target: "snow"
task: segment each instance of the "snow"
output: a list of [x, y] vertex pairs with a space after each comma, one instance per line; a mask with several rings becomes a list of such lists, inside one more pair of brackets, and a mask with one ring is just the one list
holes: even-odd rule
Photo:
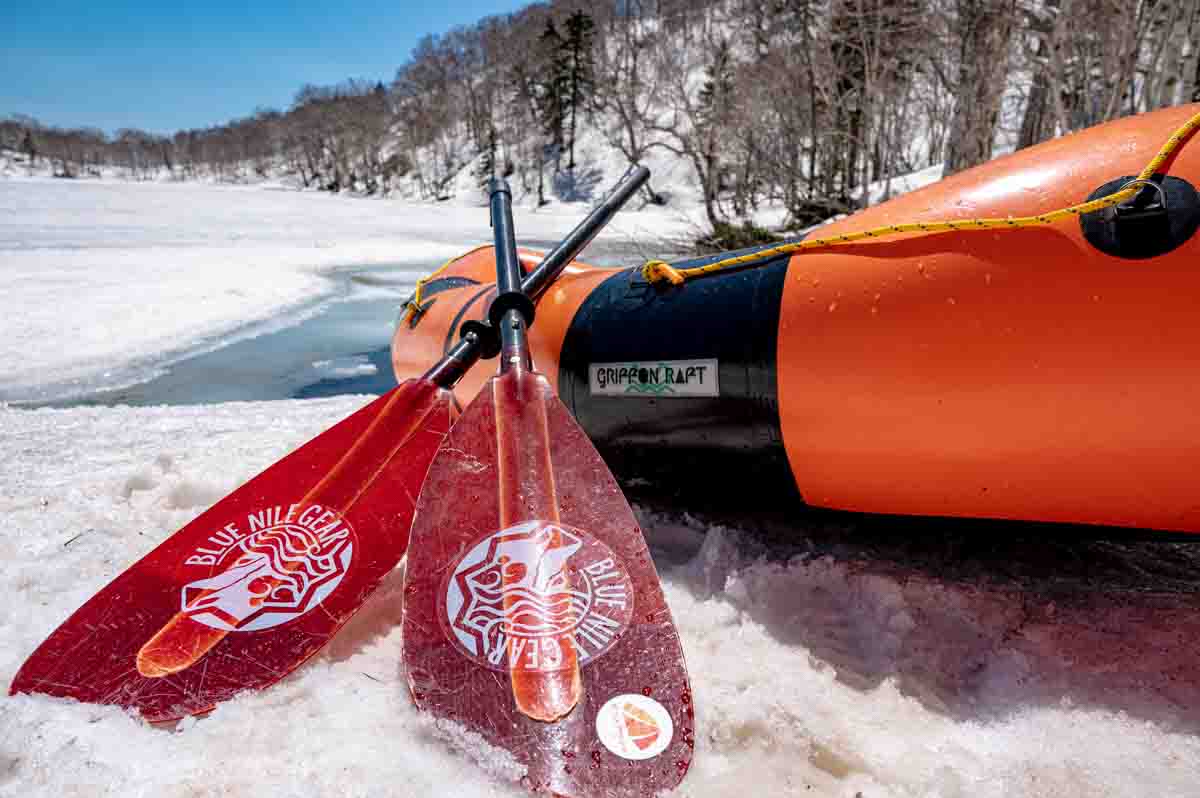
[[[273, 189], [268, 185], [244, 187], [193, 184], [33, 178], [0, 180], [0, 265], [5, 283], [4, 308], [15, 310], [0, 317], [0, 400], [57, 399], [149, 379], [163, 364], [279, 324], [295, 323], [333, 292], [334, 283], [324, 276], [341, 269], [377, 265], [410, 267], [413, 281], [455, 255], [491, 239], [484, 207], [405, 203]], [[523, 240], [554, 242], [578, 223], [586, 204], [533, 212], [519, 208], [514, 215]], [[604, 240], [621, 242], [645, 237], [647, 224], [659, 230], [675, 225], [665, 214], [649, 212], [620, 218], [603, 233]]]
[[[1050, 629], [1035, 623], [1012, 635], [1028, 597], [978, 585], [959, 585], [828, 557], [775, 562], [746, 552], [741, 531], [643, 510], [644, 522], [685, 648], [698, 715], [694, 767], [677, 794], [695, 796], [785, 795], [865, 797], [1193, 796], [1200, 773], [1200, 740], [1163, 717], [1156, 723], [1114, 701], [1072, 704], [1072, 695], [1100, 665], [1062, 643], [1046, 649], [1045, 636], [1081, 632], [1067, 609]], [[115, 709], [38, 696], [6, 697], [0, 708], [0, 796], [223, 796], [268, 792], [291, 796], [516, 796], [517, 765], [479, 740], [423, 719], [411, 706], [400, 656], [401, 572], [397, 570], [323, 653], [278, 686], [231, 700], [207, 716], [163, 730]], [[363, 396], [329, 399], [161, 408], [0, 409], [0, 593], [0, 682], [6, 684], [41, 639], [107, 581], [236, 485], [365, 402]], [[1133, 674], [1148, 694], [1168, 690], [1177, 673], [1148, 667]], [[1067, 680], [1064, 690], [1043, 698], [1034, 688], [1058, 668]], [[1134, 628], [1113, 628], [1113, 635], [1146, 643]], [[1153, 645], [1143, 655], [1159, 665]]]
[[[639, 509], [685, 649], [696, 708], [696, 757], [680, 796], [804, 795], [834, 798], [1192, 796], [1200, 779], [1200, 678], [1188, 649], [1200, 635], [1200, 621], [1186, 597], [1163, 609], [1131, 596], [1079, 607], [988, 580], [957, 580], [918, 567], [835, 554], [772, 557], [747, 531], [664, 507]], [[286, 317], [321, 300], [327, 271], [362, 264], [411, 264], [415, 275], [488, 236], [480, 208], [362, 200], [250, 188], [35, 180], [0, 181], [0, 263], [7, 285], [0, 297], [0, 393], [14, 398], [70, 391], [72, 383], [113, 381], [165, 363], [178, 352], [247, 332], [249, 322]], [[0, 798], [35, 796], [378, 796], [518, 796], [519, 765], [472, 734], [424, 719], [410, 705], [401, 655], [402, 570], [398, 569], [321, 654], [274, 688], [237, 697], [205, 717], [157, 729], [118, 709], [32, 695], [0, 697]], [[143, 408], [30, 409], [0, 404], [0, 672], [4, 686], [43, 638], [108, 581], [240, 483], [369, 400], [363, 397]], [[518, 213], [522, 236], [551, 239], [575, 223], [578, 207], [551, 213]], [[672, 216], [651, 211], [625, 215], [614, 237], [680, 230]], [[355, 368], [355, 363], [330, 362], [313, 368]]]
[[322, 377], [329, 378], [346, 378], [360, 376], [371, 376], [378, 373], [378, 368], [367, 360], [366, 356], [358, 355], [342, 358], [316, 361], [312, 363], [313, 368], [319, 372]]

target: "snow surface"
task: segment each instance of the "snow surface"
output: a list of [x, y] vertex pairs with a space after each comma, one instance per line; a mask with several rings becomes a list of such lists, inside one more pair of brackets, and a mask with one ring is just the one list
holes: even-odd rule
[[[686, 651], [697, 712], [696, 758], [679, 796], [787, 795], [852, 797], [1194, 796], [1200, 779], [1200, 738], [1118, 709], [1071, 703], [1071, 674], [1094, 671], [1087, 659], [1053, 638], [1080, 634], [1067, 611], [1056, 625], [1017, 627], [1024, 600], [1019, 594], [879, 571], [826, 558], [773, 562], [745, 554], [738, 531], [650, 513], [643, 518]], [[411, 708], [401, 658], [402, 576], [398, 569], [323, 653], [278, 686], [231, 700], [203, 719], [189, 719], [174, 729], [152, 728], [118, 709], [38, 696], [5, 697], [0, 703], [0, 796], [350, 796], [516, 796], [513, 764], [478, 741], [433, 725]], [[77, 408], [65, 410], [0, 408], [0, 590], [0, 683], [6, 684], [43, 637], [110, 579], [243, 480], [367, 401], [360, 396], [329, 399], [161, 408]], [[1130, 676], [1150, 692], [1169, 689], [1177, 674], [1146, 669]], [[1069, 678], [1059, 696], [1030, 698], [1035, 684], [1057, 669]], [[913, 696], [913, 684], [942, 685], [946, 695]], [[917, 656], [927, 673], [921, 680], [901, 676]], [[880, 678], [850, 678], [864, 669]]]
[[[991, 797], [1194, 796], [1200, 783], [1200, 677], [1190, 650], [1200, 635], [1200, 618], [1187, 603], [1157, 611], [1119, 597], [1103, 607], [1072, 607], [983, 580], [955, 581], [924, 570], [831, 556], [771, 559], [743, 533], [673, 511], [641, 511], [684, 646], [697, 710], [696, 758], [679, 796]], [[0, 186], [0, 397], [70, 392], [69, 380], [104, 383], [160, 366], [178, 352], [245, 332], [250, 319], [290, 318], [328, 290], [321, 271], [370, 263], [411, 263], [416, 274], [488, 236], [479, 208], [422, 206], [246, 188], [15, 179]], [[37, 696], [0, 697], [0, 796], [295, 796], [516, 796], [514, 763], [469, 735], [431, 723], [412, 710], [401, 662], [399, 569], [323, 653], [275, 688], [242, 696], [173, 729], [154, 728], [117, 709]], [[0, 404], [0, 676], [6, 686], [31, 651], [77, 607], [135, 560], [246, 479], [367, 401], [363, 396], [331, 399], [150, 408], [24, 409]], [[522, 236], [552, 239], [575, 223], [579, 208], [567, 214], [518, 214]], [[616, 235], [678, 230], [669, 216], [645, 213], [622, 216]]]
[[316, 361], [312, 363], [313, 368], [319, 372], [323, 378], [346, 378], [360, 376], [372, 376], [378, 373], [378, 368], [372, 363], [368, 362], [365, 355], [357, 355], [341, 358]]
[[[456, 254], [491, 240], [486, 207], [419, 204], [273, 189], [268, 185], [244, 187], [186, 184], [32, 178], [0, 180], [0, 277], [4, 282], [0, 328], [0, 400], [57, 399], [149, 379], [165, 363], [267, 329], [262, 325], [295, 323], [333, 292], [335, 283], [321, 275], [341, 269], [382, 264], [411, 267], [413, 282]], [[536, 212], [518, 208], [513, 215], [523, 241], [555, 242], [582, 218], [586, 204]], [[626, 213], [606, 229], [600, 240], [621, 242], [645, 237], [648, 225], [659, 231], [679, 225], [665, 212]]]

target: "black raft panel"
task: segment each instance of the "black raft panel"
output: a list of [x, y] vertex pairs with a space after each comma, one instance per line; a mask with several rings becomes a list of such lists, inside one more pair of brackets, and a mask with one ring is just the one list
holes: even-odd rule
[[689, 494], [707, 506], [754, 503], [759, 505], [792, 506], [800, 499], [785, 456], [779, 419], [776, 354], [781, 300], [788, 259], [785, 255], [763, 266], [692, 280], [681, 287], [657, 287], [645, 282], [637, 268], [618, 272], [598, 287], [577, 312], [566, 335], [560, 358], [559, 393], [611, 468], [623, 480], [655, 492]]

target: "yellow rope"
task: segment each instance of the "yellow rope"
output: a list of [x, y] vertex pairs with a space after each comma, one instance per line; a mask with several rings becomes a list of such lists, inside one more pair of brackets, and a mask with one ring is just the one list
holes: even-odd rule
[[[1143, 188], [1127, 184], [1126, 188], [1097, 199], [1035, 216], [913, 222], [877, 227], [872, 229], [785, 244], [691, 268], [677, 269], [660, 260], [650, 260], [642, 266], [643, 277], [650, 283], [669, 282], [674, 285], [680, 285], [690, 278], [801, 251], [849, 244], [893, 234], [916, 232], [921, 234], [949, 231], [992, 229], [1008, 229], [1051, 224], [1063, 218], [1089, 213], [1115, 205], [1137, 195]], [[1196, 114], [1177, 129], [1133, 182], [1149, 180], [1200, 124], [1200, 114]]]
[[410, 323], [414, 315], [419, 312], [422, 301], [425, 284], [433, 280], [442, 272], [455, 263], [472, 254], [491, 245], [486, 244], [478, 246], [467, 252], [451, 258], [427, 276], [417, 281], [413, 295], [405, 304], [405, 312], [400, 320], [400, 324]]

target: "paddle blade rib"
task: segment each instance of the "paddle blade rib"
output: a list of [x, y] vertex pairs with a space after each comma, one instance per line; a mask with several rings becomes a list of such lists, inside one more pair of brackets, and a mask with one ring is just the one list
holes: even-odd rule
[[238, 692], [272, 685], [321, 648], [404, 555], [416, 498], [429, 464], [451, 423], [451, 394], [424, 380], [410, 380], [311, 440], [249, 481], [163, 542], [82, 606], [31, 654], [11, 684], [12, 693], [40, 693], [135, 709], [150, 721], [166, 721], [206, 711]]
[[570, 796], [646, 796], [679, 784], [692, 759], [693, 722], [689, 684], [678, 636], [637, 521], [604, 463], [543, 377], [517, 369], [493, 379], [459, 418], [431, 465], [414, 520], [405, 585], [404, 648], [410, 686], [417, 706], [482, 735], [526, 766], [526, 783], [532, 790]]
[[572, 601], [581, 581], [559, 565], [569, 557], [575, 544], [561, 527], [555, 474], [552, 461], [545, 382], [536, 373], [513, 371], [493, 381], [493, 398], [500, 528], [508, 530], [530, 521], [544, 522], [533, 539], [517, 535], [517, 540], [528, 540], [522, 549], [513, 548], [507, 563], [498, 570], [505, 623], [544, 638], [544, 649], [537, 668], [509, 668], [513, 694], [518, 710], [534, 720], [554, 721], [568, 714], [580, 700], [582, 690], [578, 662], [568, 631], [580, 609]]

